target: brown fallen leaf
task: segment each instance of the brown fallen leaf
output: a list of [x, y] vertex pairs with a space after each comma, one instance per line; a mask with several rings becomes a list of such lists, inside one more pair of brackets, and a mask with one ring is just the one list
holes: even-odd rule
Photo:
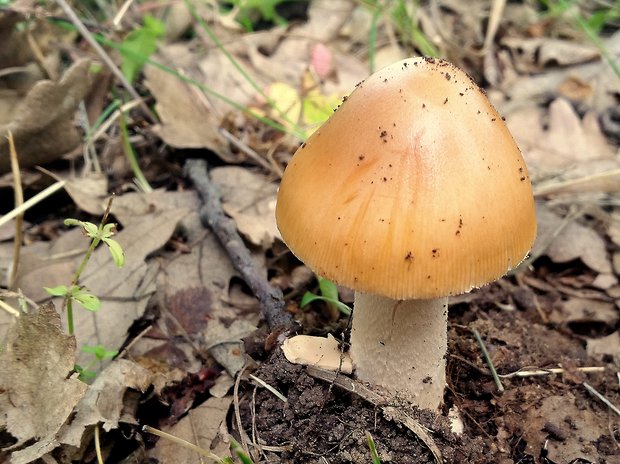
[[613, 327], [618, 320], [618, 315], [614, 303], [581, 298], [572, 298], [567, 301], [563, 302], [561, 309], [557, 311], [553, 311], [550, 317], [551, 322], [559, 324], [564, 324], [573, 322], [582, 323], [601, 323]]
[[57, 437], [58, 441], [62, 444], [77, 447], [81, 446], [82, 438], [88, 427], [98, 424], [102, 425], [103, 430], [108, 431], [117, 428], [120, 422], [135, 424], [135, 419], [123, 414], [125, 392], [130, 388], [144, 393], [151, 384], [151, 373], [140, 365], [131, 361], [123, 359], [117, 359], [99, 374], [84, 396], [75, 408], [76, 414], [72, 421], [61, 430]]
[[579, 258], [590, 268], [600, 273], [608, 274], [612, 272], [610, 258], [607, 252], [605, 242], [601, 236], [591, 228], [581, 225], [573, 220], [567, 224], [563, 224], [564, 220], [544, 204], [537, 204], [538, 235], [531, 254], [534, 256], [547, 255], [555, 262], [560, 263], [567, 262]]
[[[550, 95], [558, 95], [571, 80], [589, 84], [588, 97], [584, 103], [598, 114], [605, 112], [607, 109], [617, 107], [617, 102], [614, 97], [620, 90], [620, 81], [614, 71], [605, 59], [595, 61], [577, 65], [545, 69], [544, 73], [515, 75], [506, 76], [501, 83], [501, 89], [505, 97], [504, 101], [498, 109], [509, 119], [513, 112], [523, 108], [525, 102], [542, 102], [547, 101]], [[611, 58], [617, 60], [620, 55], [620, 32], [616, 32], [608, 38], [604, 39], [602, 45], [606, 50]]]
[[538, 456], [546, 441], [551, 461], [561, 463], [577, 462], [582, 459], [592, 462], [599, 462], [600, 457], [596, 445], [597, 441], [605, 438], [608, 434], [607, 421], [596, 415], [588, 408], [577, 403], [574, 394], [567, 392], [560, 396], [551, 396], [543, 399], [540, 407], [532, 407], [528, 409], [522, 423], [524, 424], [524, 437], [527, 444], [527, 450], [530, 454]]
[[156, 108], [162, 123], [154, 128], [155, 132], [168, 144], [177, 148], [206, 148], [216, 153], [228, 152], [228, 144], [218, 132], [219, 123], [201, 90], [183, 81], [182, 79], [153, 66], [146, 66], [145, 71], [145, 83], [157, 101]]
[[593, 339], [591, 338], [587, 339], [586, 348], [587, 354], [595, 359], [602, 360], [605, 356], [609, 356], [615, 362], [620, 361], [620, 335], [617, 331], [605, 337]]
[[[210, 398], [199, 406], [188, 411], [188, 414], [172, 427], [164, 428], [164, 431], [198, 446], [204, 450], [209, 451], [221, 458], [230, 457], [227, 440], [226, 427], [226, 419], [232, 400], [231, 396], [221, 398]], [[148, 452], [149, 456], [162, 463], [171, 462], [201, 462], [201, 457], [195, 452], [163, 438], [158, 440], [156, 446]]]
[[51, 161], [74, 149], [82, 140], [73, 123], [75, 110], [89, 89], [89, 73], [90, 61], [81, 60], [68, 69], [58, 83], [47, 80], [39, 81], [20, 103], [14, 111], [11, 123], [0, 125], [0, 174], [8, 172], [10, 168], [6, 134], [10, 131], [13, 135], [21, 169]]
[[544, 178], [577, 164], [582, 165], [587, 162], [605, 159], [613, 159], [615, 152], [602, 132], [595, 114], [591, 112], [586, 114], [583, 119], [579, 117], [569, 102], [563, 99], [556, 99], [549, 107], [548, 112], [535, 107], [528, 107], [507, 117], [508, 126], [523, 152], [526, 161], [534, 182], [540, 178]]
[[277, 185], [263, 176], [254, 173], [246, 169], [234, 166], [216, 168], [210, 171], [210, 175], [212, 179], [218, 186], [221, 192], [224, 211], [235, 220], [239, 232], [255, 245], [269, 248], [275, 239], [280, 237], [275, 221], [275, 210]]
[[87, 385], [77, 379], [77, 375], [72, 373], [74, 367], [76, 346], [75, 339], [65, 334], [61, 327], [60, 317], [51, 302], [40, 307], [36, 314], [23, 314], [17, 321], [7, 346], [0, 358], [0, 404], [2, 427], [18, 440], [13, 448], [19, 447], [33, 439], [52, 440], [87, 390]]

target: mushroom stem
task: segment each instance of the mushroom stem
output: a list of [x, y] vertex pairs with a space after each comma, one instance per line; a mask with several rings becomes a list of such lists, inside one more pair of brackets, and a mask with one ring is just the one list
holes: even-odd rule
[[436, 410], [442, 405], [445, 385], [445, 357], [447, 349], [447, 297], [424, 300], [396, 300], [378, 295], [356, 292], [352, 324], [350, 353], [359, 379], [385, 388], [401, 395], [407, 400], [421, 408]]

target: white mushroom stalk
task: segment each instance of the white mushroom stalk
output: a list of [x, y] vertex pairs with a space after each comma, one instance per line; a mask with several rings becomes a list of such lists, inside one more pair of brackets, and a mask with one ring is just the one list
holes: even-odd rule
[[443, 402], [443, 396], [446, 380], [445, 369], [447, 346], [447, 328], [448, 302], [446, 297], [422, 300], [398, 300], [371, 294], [356, 292], [354, 316], [352, 324], [350, 353], [356, 369], [357, 376], [372, 384], [381, 386], [402, 396], [406, 400], [420, 408], [435, 409]]

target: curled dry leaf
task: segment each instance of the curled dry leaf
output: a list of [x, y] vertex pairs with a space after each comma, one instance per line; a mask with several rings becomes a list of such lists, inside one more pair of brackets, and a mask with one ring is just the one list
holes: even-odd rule
[[71, 375], [74, 367], [76, 344], [74, 338], [63, 333], [60, 317], [51, 302], [40, 307], [36, 314], [25, 314], [18, 318], [6, 349], [0, 358], [0, 404], [2, 427], [17, 440], [14, 449], [33, 439], [39, 439], [43, 443], [53, 441], [57, 433], [87, 389], [87, 385], [77, 379], [77, 375]]
[[595, 45], [588, 43], [582, 43], [566, 40], [544, 37], [534, 38], [506, 37], [501, 40], [501, 45], [511, 50], [515, 65], [520, 72], [538, 72], [547, 67], [562, 66], [566, 66], [589, 62], [600, 58], [600, 53], [598, 49]]
[[145, 71], [146, 79], [145, 83], [157, 101], [156, 108], [162, 123], [154, 128], [155, 132], [168, 144], [177, 148], [207, 148], [217, 153], [227, 151], [227, 144], [218, 131], [219, 122], [209, 107], [209, 102], [200, 89], [185, 82], [180, 78], [153, 66], [146, 66]]
[[235, 220], [238, 231], [255, 245], [268, 247], [272, 244], [274, 239], [280, 237], [275, 220], [275, 210], [277, 185], [260, 175], [243, 168], [231, 166], [232, 167], [222, 167], [213, 169], [210, 173], [212, 179], [218, 186], [222, 194], [223, 205], [224, 211]]
[[81, 139], [73, 123], [74, 112], [89, 88], [89, 60], [83, 60], [76, 63], [66, 71], [62, 79], [58, 83], [47, 80], [39, 81], [16, 107], [10, 122], [0, 126], [0, 174], [8, 172], [10, 168], [7, 135], [9, 131], [13, 134], [20, 167], [25, 168], [54, 160], [77, 147]]
[[548, 113], [535, 107], [530, 107], [509, 116], [507, 122], [508, 126], [523, 152], [526, 161], [534, 182], [542, 177], [547, 177], [561, 171], [578, 164], [583, 168], [584, 164], [598, 160], [613, 159], [615, 151], [609, 144], [606, 138], [602, 133], [594, 113], [587, 113], [582, 120], [567, 100], [557, 99], [549, 107]]
[[109, 431], [118, 427], [120, 421], [135, 423], [135, 419], [123, 416], [125, 393], [130, 388], [144, 393], [151, 384], [151, 375], [148, 370], [131, 361], [123, 359], [118, 359], [101, 372], [76, 407], [76, 415], [68, 426], [64, 428], [58, 436], [59, 443], [79, 447], [87, 427], [101, 423], [104, 430]]
[[555, 262], [559, 263], [566, 262], [579, 258], [590, 268], [600, 273], [608, 274], [612, 271], [610, 259], [607, 252], [605, 241], [597, 232], [590, 228], [573, 221], [566, 225], [563, 219], [544, 204], [537, 204], [538, 235], [532, 251], [533, 256], [547, 255]]
[[[230, 456], [228, 448], [226, 429], [226, 419], [232, 400], [231, 396], [220, 398], [210, 398], [199, 406], [189, 410], [187, 414], [176, 425], [163, 430], [179, 438], [186, 440], [200, 447], [204, 450], [210, 451], [222, 458]], [[203, 458], [195, 452], [169, 440], [162, 439], [158, 441], [155, 447], [148, 452], [151, 458], [155, 458], [159, 462], [202, 462]]]

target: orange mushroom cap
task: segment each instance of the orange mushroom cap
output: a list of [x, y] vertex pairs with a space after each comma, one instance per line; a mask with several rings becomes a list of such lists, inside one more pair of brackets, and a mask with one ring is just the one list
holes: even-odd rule
[[481, 90], [466, 73], [446, 61], [428, 58], [415, 58], [397, 62], [375, 73], [359, 85], [325, 124], [299, 148], [284, 173], [278, 195], [276, 218], [282, 237], [294, 254], [318, 274], [359, 291], [377, 294], [397, 299], [432, 298], [465, 292], [496, 279], [521, 262], [530, 249], [536, 234], [535, 208], [528, 172], [520, 151], [502, 119]]

